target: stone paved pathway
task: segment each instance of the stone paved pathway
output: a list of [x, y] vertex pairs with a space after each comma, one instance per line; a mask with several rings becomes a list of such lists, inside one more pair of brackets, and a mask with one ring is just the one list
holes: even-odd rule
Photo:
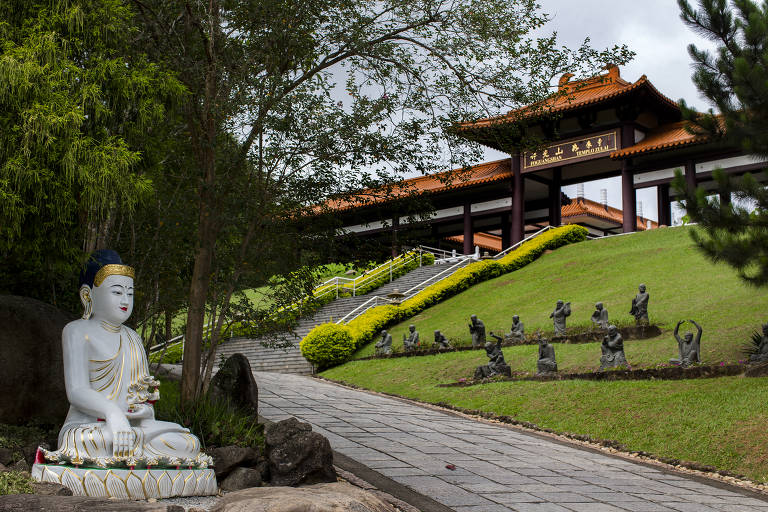
[[[507, 427], [461, 417], [394, 399], [361, 392], [302, 376], [255, 372], [259, 388], [260, 414], [273, 421], [294, 416], [313, 425], [313, 429], [328, 437], [333, 449], [398, 482], [459, 512], [621, 512], [625, 511], [642, 512], [673, 511], [684, 512], [715, 512], [768, 511], [768, 502], [731, 488], [724, 488], [622, 459], [552, 441]], [[446, 464], [455, 464], [456, 470], [447, 469]]]

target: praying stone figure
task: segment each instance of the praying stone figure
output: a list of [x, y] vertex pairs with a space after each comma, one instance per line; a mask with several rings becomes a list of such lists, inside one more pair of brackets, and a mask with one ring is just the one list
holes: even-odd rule
[[640, 284], [638, 293], [632, 301], [632, 305], [630, 314], [634, 315], [635, 319], [637, 325], [649, 323], [647, 308], [648, 308], [649, 295], [646, 291], [646, 284]]
[[[212, 462], [212, 458], [201, 452], [199, 439], [178, 424], [155, 420], [154, 403], [159, 399], [158, 382], [150, 375], [144, 347], [139, 334], [123, 324], [132, 314], [134, 291], [134, 270], [122, 262], [118, 254], [111, 250], [99, 250], [92, 254], [81, 273], [79, 295], [85, 310], [81, 318], [67, 324], [62, 333], [64, 379], [70, 409], [58, 436], [58, 449], [51, 451], [39, 448], [31, 476], [40, 481], [62, 483], [78, 495], [140, 499], [180, 496], [217, 494], [216, 480], [212, 469], [206, 469]], [[109, 471], [98, 471], [93, 468], [109, 468]]]
[[498, 375], [502, 375], [511, 376], [511, 369], [506, 363], [501, 349], [502, 337], [494, 335], [491, 331], [490, 335], [497, 340], [496, 343], [490, 342], [486, 342], [484, 346], [489, 360], [488, 364], [476, 368], [474, 378], [477, 380]]
[[407, 337], [403, 333], [403, 341], [404, 347], [406, 351], [410, 351], [414, 350], [418, 347], [419, 343], [419, 333], [415, 329], [415, 325], [409, 325], [409, 333]]
[[451, 348], [450, 344], [446, 337], [438, 330], [434, 330], [434, 338], [433, 347], [440, 349], [444, 349]]
[[538, 374], [543, 374], [557, 372], [557, 363], [556, 363], [554, 347], [550, 344], [546, 338], [540, 337], [539, 340], [539, 346], [537, 366]]
[[471, 322], [469, 325], [469, 330], [472, 337], [472, 348], [482, 347], [486, 343], [486, 339], [485, 326], [483, 322], [478, 319], [476, 315], [470, 315]]
[[669, 359], [671, 364], [679, 365], [685, 368], [694, 363], [700, 362], [700, 343], [702, 332], [702, 328], [693, 320], [688, 320], [698, 329], [695, 338], [692, 332], [686, 332], [682, 339], [679, 335], [679, 329], [684, 320], [679, 320], [674, 331], [674, 336], [678, 343], [679, 353], [679, 359]]
[[524, 328], [524, 324], [519, 320], [519, 315], [513, 315], [512, 319], [513, 319], [511, 330], [508, 336], [513, 340], [525, 340]]
[[595, 324], [602, 329], [607, 329], [609, 325], [608, 314], [607, 310], [603, 306], [603, 302], [597, 302], [595, 305], [596, 310], [593, 313], [591, 317], [591, 321]]
[[555, 336], [566, 336], [566, 319], [571, 313], [570, 302], [565, 303], [561, 300], [558, 300], [554, 311], [550, 314], [550, 318], [553, 318], [553, 321]]
[[753, 342], [757, 348], [756, 353], [750, 355], [749, 362], [764, 362], [768, 361], [768, 323], [762, 325], [762, 336], [756, 332], [753, 335]]
[[375, 351], [376, 355], [388, 355], [392, 353], [392, 348], [391, 350], [392, 342], [392, 337], [386, 330], [382, 330], [381, 335], [381, 340], [375, 344]]
[[603, 340], [601, 347], [602, 356], [600, 361], [601, 363], [600, 370], [613, 367], [628, 366], [623, 347], [623, 339], [615, 325], [609, 325], [607, 333]]

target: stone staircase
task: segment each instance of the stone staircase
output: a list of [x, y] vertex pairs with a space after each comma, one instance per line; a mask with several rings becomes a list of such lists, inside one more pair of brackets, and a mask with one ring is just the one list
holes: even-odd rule
[[222, 355], [226, 358], [235, 353], [241, 353], [248, 358], [254, 371], [265, 371], [281, 373], [306, 374], [314, 373], [312, 365], [304, 359], [299, 350], [299, 343], [315, 326], [332, 321], [337, 321], [376, 296], [384, 296], [396, 289], [403, 293], [413, 288], [409, 296], [440, 279], [449, 275], [469, 263], [464, 262], [458, 265], [432, 265], [420, 267], [380, 287], [365, 295], [337, 299], [322, 307], [309, 317], [302, 318], [294, 328], [294, 333], [281, 334], [278, 339], [291, 342], [292, 346], [285, 349], [277, 349], [264, 347], [259, 339], [233, 338], [220, 346], [218, 350], [217, 361]]

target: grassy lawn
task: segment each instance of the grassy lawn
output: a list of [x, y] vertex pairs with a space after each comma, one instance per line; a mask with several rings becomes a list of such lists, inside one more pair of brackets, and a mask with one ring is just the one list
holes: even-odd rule
[[[439, 329], [459, 344], [469, 344], [468, 317], [474, 312], [485, 322], [487, 331], [508, 332], [513, 314], [519, 314], [529, 334], [538, 328], [551, 335], [553, 325], [548, 317], [558, 298], [573, 303], [569, 326], [587, 328], [595, 301], [603, 301], [613, 322], [630, 323], [629, 307], [640, 283], [647, 284], [650, 297], [649, 314], [652, 322], [660, 325], [664, 334], [654, 339], [625, 341], [625, 352], [632, 367], [652, 367], [678, 355], [672, 332], [677, 320], [693, 318], [703, 326], [702, 355], [704, 363], [732, 362], [744, 359], [741, 349], [764, 320], [768, 304], [767, 290], [751, 288], [742, 283], [730, 267], [711, 263], [698, 252], [689, 236], [689, 228], [673, 228], [575, 244], [560, 248], [522, 269], [478, 285], [390, 329], [397, 347], [409, 323], [415, 323], [423, 340], [431, 344], [432, 330]], [[352, 362], [323, 372], [322, 376], [367, 388], [434, 403], [445, 402], [461, 407], [506, 415], [560, 432], [570, 432], [622, 442], [628, 449], [702, 463], [744, 474], [755, 480], [768, 481], [768, 378], [729, 377], [678, 381], [618, 381], [502, 382], [464, 388], [438, 388], [437, 384], [471, 377], [475, 367], [488, 362], [483, 350], [420, 357]], [[555, 345], [559, 369], [564, 372], [597, 369], [600, 355], [599, 343]], [[536, 371], [537, 346], [506, 347], [503, 354], [514, 371]], [[372, 343], [358, 351], [358, 356], [372, 355]]]
[[[588, 241], [563, 247], [519, 270], [480, 284], [390, 329], [396, 349], [402, 347], [402, 335], [411, 323], [416, 325], [423, 341], [431, 345], [433, 331], [438, 329], [457, 344], [469, 344], [471, 340], [468, 329], [469, 316], [474, 313], [485, 323], [487, 332], [509, 332], [512, 314], [519, 314], [528, 334], [540, 329], [546, 334], [552, 335], [552, 323], [549, 316], [558, 298], [571, 302], [572, 314], [568, 319], [569, 328], [588, 328], [595, 302], [602, 300], [612, 322], [625, 325], [634, 321], [628, 313], [638, 285], [645, 282], [650, 295], [649, 314], [652, 322], [660, 325], [665, 332], [657, 339], [627, 343], [627, 356], [630, 364], [644, 366], [665, 362], [676, 354], [676, 345], [671, 332], [678, 320], [693, 318], [703, 327], [702, 356], [706, 362], [737, 361], [741, 359], [740, 348], [765, 319], [764, 313], [768, 308], [768, 290], [752, 288], [743, 283], [728, 265], [712, 263], [696, 249], [689, 235], [690, 227], [653, 230], [633, 235]], [[594, 366], [600, 350], [592, 347], [557, 345], [556, 351], [561, 368]], [[361, 348], [354, 357], [373, 355], [373, 343]], [[535, 359], [528, 366], [534, 369]]]

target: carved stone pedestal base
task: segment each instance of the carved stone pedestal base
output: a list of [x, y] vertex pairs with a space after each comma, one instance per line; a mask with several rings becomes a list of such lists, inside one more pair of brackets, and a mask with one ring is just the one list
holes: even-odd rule
[[76, 467], [67, 465], [37, 464], [32, 466], [32, 478], [38, 481], [59, 483], [71, 489], [75, 496], [82, 496], [129, 499], [166, 498], [180, 496], [194, 496], [215, 495], [217, 491], [217, 483], [213, 468], [199, 469], [111, 469]]

